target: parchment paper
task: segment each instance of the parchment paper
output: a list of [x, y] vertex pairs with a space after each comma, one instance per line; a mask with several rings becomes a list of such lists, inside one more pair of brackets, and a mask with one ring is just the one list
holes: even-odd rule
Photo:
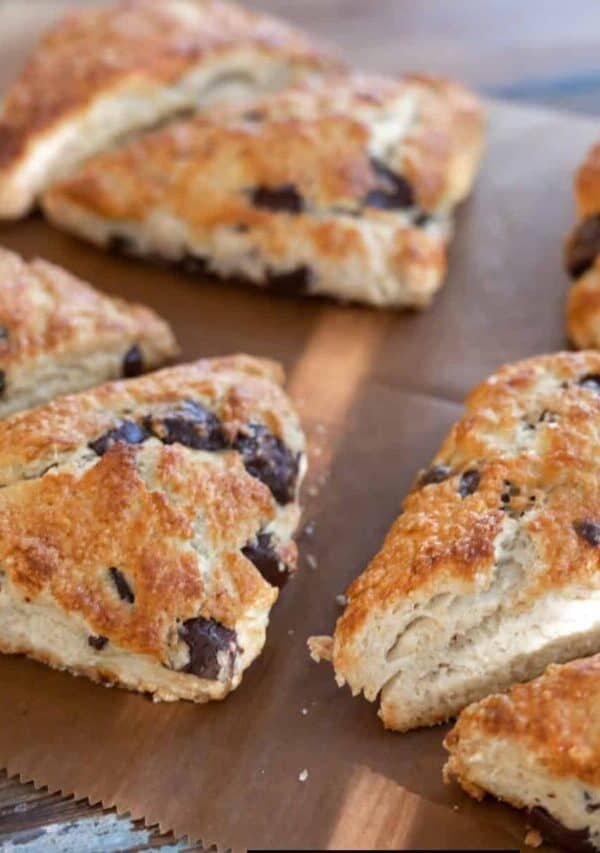
[[598, 132], [595, 123], [565, 115], [498, 104], [489, 104], [489, 148], [476, 192], [459, 214], [448, 283], [430, 311], [421, 315], [338, 307], [326, 302], [277, 298], [251, 289], [201, 281], [104, 254], [52, 229], [38, 217], [0, 229], [0, 242], [29, 256], [39, 254], [64, 265], [107, 291], [150, 303], [173, 323], [187, 359], [235, 350], [281, 358], [288, 371], [289, 385], [311, 439], [312, 470], [304, 495], [309, 530], [301, 536], [302, 568], [273, 611], [265, 652], [248, 672], [241, 687], [225, 702], [206, 706], [158, 704], [118, 689], [109, 690], [20, 658], [0, 658], [0, 765], [26, 780], [110, 806], [217, 847], [444, 847], [483, 848], [517, 846], [523, 837], [524, 820], [499, 804], [473, 804], [456, 789], [441, 783], [443, 728], [401, 735], [384, 732], [371, 705], [336, 688], [330, 667], [310, 662], [304, 645], [308, 634], [330, 632], [339, 611], [335, 598], [376, 551], [416, 470], [427, 463], [451, 422], [460, 414], [463, 394], [502, 362], [564, 347], [563, 305], [567, 284], [561, 265], [562, 239], [572, 220], [571, 173]]

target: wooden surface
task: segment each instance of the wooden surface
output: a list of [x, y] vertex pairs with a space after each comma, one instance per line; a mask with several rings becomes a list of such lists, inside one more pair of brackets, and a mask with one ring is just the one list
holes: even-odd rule
[[[339, 43], [350, 61], [363, 67], [394, 73], [415, 69], [451, 74], [468, 82], [486, 94], [591, 114], [600, 115], [600, 4], [595, 0], [574, 0], [566, 5], [562, 0], [448, 0], [255, 0], [250, 6], [287, 15], [291, 19]], [[165, 851], [190, 849], [184, 845], [96, 808], [41, 791], [0, 775], [0, 850], [15, 844], [21, 853], [40, 853], [50, 848], [65, 851], [101, 851], [160, 849]], [[71, 3], [57, 0], [0, 0], [1, 85], [9, 81], [34, 33]]]

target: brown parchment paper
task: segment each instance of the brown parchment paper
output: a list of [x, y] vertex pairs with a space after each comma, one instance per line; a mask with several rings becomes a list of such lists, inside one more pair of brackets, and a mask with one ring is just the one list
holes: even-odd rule
[[330, 632], [339, 611], [335, 598], [362, 569], [378, 547], [416, 470], [427, 462], [458, 413], [466, 390], [504, 361], [564, 347], [563, 305], [567, 284], [560, 265], [563, 237], [572, 220], [571, 173], [597, 134], [596, 123], [562, 114], [489, 104], [489, 147], [477, 189], [458, 217], [449, 281], [430, 311], [421, 315], [338, 307], [326, 302], [276, 298], [255, 290], [197, 280], [136, 262], [110, 257], [51, 228], [38, 217], [0, 228], [0, 242], [29, 256], [41, 255], [64, 265], [109, 292], [148, 302], [173, 323], [187, 359], [236, 350], [280, 358], [288, 370], [289, 386], [310, 437], [312, 470], [304, 493], [306, 531], [300, 536], [303, 566], [274, 609], [264, 653], [247, 674], [241, 687], [224, 702], [206, 706], [158, 704], [121, 690], [109, 690], [17, 657], [0, 658], [0, 766], [26, 780], [110, 806], [220, 848], [409, 847], [484, 849], [519, 845], [523, 836], [524, 820], [499, 804], [473, 804], [455, 788], [441, 784], [443, 728], [402, 735], [383, 732], [372, 705], [335, 687], [330, 667], [310, 662], [305, 645], [308, 634]]

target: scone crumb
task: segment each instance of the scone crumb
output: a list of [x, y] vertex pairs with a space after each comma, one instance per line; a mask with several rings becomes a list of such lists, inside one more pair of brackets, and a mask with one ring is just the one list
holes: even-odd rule
[[529, 846], [536, 848], [540, 846], [543, 842], [543, 839], [540, 833], [537, 829], [529, 829], [525, 836], [524, 843]]
[[344, 594], [338, 594], [335, 598], [336, 602], [338, 606], [343, 608], [347, 606], [348, 601], [346, 595]]
[[311, 554], [307, 554], [306, 557], [306, 561], [308, 565], [311, 570], [316, 570], [318, 566], [317, 560], [316, 560], [315, 556]]
[[309, 775], [308, 771], [305, 767], [299, 774], [298, 776], [298, 780], [303, 783], [303, 782], [307, 781]]
[[333, 645], [333, 637], [320, 635], [318, 636], [309, 637], [307, 643], [311, 658], [318, 663], [323, 660], [331, 662]]
[[304, 706], [301, 710], [301, 714], [304, 716], [306, 716], [308, 713], [308, 709], [305, 707]]

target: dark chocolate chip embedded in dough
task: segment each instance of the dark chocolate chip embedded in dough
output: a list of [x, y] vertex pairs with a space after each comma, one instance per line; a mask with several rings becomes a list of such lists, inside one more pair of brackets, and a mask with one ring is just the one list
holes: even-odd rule
[[283, 587], [289, 578], [289, 569], [282, 561], [273, 545], [273, 541], [271, 535], [267, 533], [260, 533], [241, 550], [244, 556], [254, 564], [267, 582], [274, 586]]
[[572, 278], [579, 278], [592, 267], [600, 251], [600, 214], [596, 214], [582, 221], [574, 231], [568, 243], [566, 251], [566, 262], [567, 270]]
[[578, 383], [580, 387], [600, 394], [600, 374], [596, 373], [590, 373], [586, 374], [580, 378]]
[[282, 440], [274, 435], [265, 426], [251, 422], [242, 429], [236, 437], [233, 446], [242, 456], [246, 470], [269, 487], [277, 502], [285, 505], [294, 499], [299, 467], [299, 458], [292, 453]]
[[180, 260], [177, 265], [185, 272], [191, 275], [209, 275], [210, 273], [209, 264], [206, 258], [190, 253], [186, 253]]
[[144, 366], [143, 355], [139, 346], [135, 344], [128, 350], [123, 359], [122, 373], [125, 378], [133, 378], [141, 375], [144, 371]]
[[1, 397], [5, 394], [6, 390], [6, 375], [4, 371], [0, 369], [0, 397]]
[[134, 243], [130, 238], [124, 235], [115, 234], [110, 236], [107, 245], [107, 251], [117, 254], [127, 254], [132, 252], [134, 248]]
[[108, 431], [97, 439], [87, 444], [98, 456], [102, 456], [112, 447], [117, 443], [132, 444], [140, 444], [148, 438], [148, 433], [136, 423], [128, 420], [123, 420], [120, 425]]
[[446, 480], [450, 475], [451, 470], [449, 466], [441, 464], [433, 466], [422, 474], [419, 480], [419, 485], [424, 486], [430, 484], [437, 484]]
[[98, 651], [101, 651], [105, 647], [108, 642], [107, 638], [101, 635], [97, 636], [90, 635], [88, 638], [88, 645]]
[[592, 844], [588, 829], [573, 830], [565, 826], [541, 807], [535, 807], [529, 811], [529, 820], [533, 826], [539, 829], [546, 841], [555, 845], [562, 850], [571, 851], [571, 853], [594, 853], [596, 847]]
[[265, 277], [265, 283], [268, 288], [280, 294], [291, 296], [303, 295], [309, 292], [311, 283], [313, 279], [313, 275], [310, 269], [306, 266], [302, 266], [291, 270], [283, 272], [274, 272], [269, 270]]
[[3, 325], [0, 325], [0, 344], [3, 344], [7, 342], [9, 338], [9, 331], [7, 327]]
[[594, 547], [600, 547], [600, 523], [590, 520], [582, 520], [573, 522], [573, 527], [578, 536], [584, 539], [589, 544]]
[[147, 430], [166, 444], [179, 443], [187, 447], [195, 449], [213, 451], [227, 448], [229, 444], [221, 422], [215, 414], [200, 403], [190, 400], [186, 400], [175, 405], [167, 413], [158, 415], [149, 414], [144, 420], [144, 426]]
[[109, 567], [109, 573], [111, 578], [121, 599], [131, 604], [135, 603], [135, 596], [131, 587], [122, 572], [118, 569], [114, 567]]
[[268, 209], [277, 212], [286, 212], [296, 214], [301, 213], [304, 209], [304, 200], [293, 183], [287, 183], [276, 187], [267, 187], [263, 186], [255, 188], [251, 192], [251, 201], [254, 206]]
[[366, 194], [363, 200], [364, 205], [386, 210], [404, 209], [414, 206], [415, 202], [414, 193], [411, 185], [403, 176], [395, 173], [379, 160], [372, 158], [371, 163], [376, 179], [374, 188]]
[[459, 481], [458, 491], [462, 499], [476, 492], [480, 482], [480, 473], [475, 469], [469, 469], [462, 474]]
[[214, 620], [197, 617], [184, 622], [179, 631], [179, 635], [189, 648], [190, 658], [189, 663], [181, 670], [193, 674], [201, 678], [226, 681], [232, 676], [235, 657], [239, 649], [236, 632], [226, 627]]

